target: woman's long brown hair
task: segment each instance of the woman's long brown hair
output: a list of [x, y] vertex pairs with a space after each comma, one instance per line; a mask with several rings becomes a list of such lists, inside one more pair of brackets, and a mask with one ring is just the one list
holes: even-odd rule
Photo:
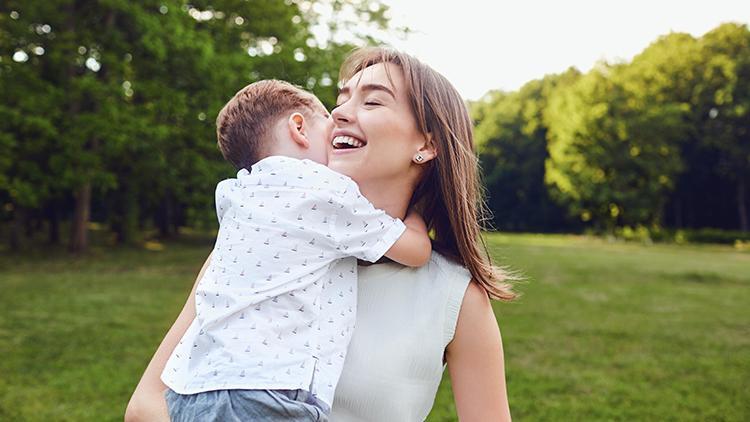
[[361, 70], [378, 63], [391, 63], [400, 67], [403, 72], [408, 99], [420, 132], [431, 139], [438, 155], [428, 163], [416, 188], [410, 204], [422, 213], [429, 230], [433, 233], [433, 249], [467, 268], [476, 282], [483, 287], [491, 298], [509, 301], [517, 296], [509, 282], [518, 278], [513, 273], [492, 264], [486, 245], [481, 236], [481, 223], [487, 214], [479, 172], [478, 160], [474, 149], [472, 126], [467, 108], [459, 94], [446, 78], [411, 55], [382, 47], [366, 47], [354, 51], [346, 59], [341, 68], [339, 78], [341, 82], [346, 82]]

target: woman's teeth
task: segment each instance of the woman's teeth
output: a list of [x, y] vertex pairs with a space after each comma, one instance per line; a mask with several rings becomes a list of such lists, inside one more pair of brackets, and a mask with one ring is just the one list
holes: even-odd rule
[[364, 146], [364, 142], [354, 138], [347, 136], [338, 136], [333, 139], [332, 144], [334, 148], [347, 148], [351, 147], [354, 148], [358, 148]]

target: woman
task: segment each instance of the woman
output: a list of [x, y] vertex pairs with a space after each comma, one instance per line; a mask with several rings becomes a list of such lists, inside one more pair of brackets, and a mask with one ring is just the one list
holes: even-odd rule
[[[471, 122], [460, 96], [444, 77], [407, 54], [379, 48], [365, 48], [351, 54], [341, 68], [340, 79], [344, 84], [332, 115], [336, 128], [332, 136], [345, 135], [361, 140], [362, 147], [336, 151], [328, 164], [353, 178], [369, 201], [393, 216], [403, 218], [409, 206], [420, 210], [434, 236], [432, 260], [423, 268], [409, 269], [390, 262], [360, 267], [356, 329], [348, 353], [331, 414], [331, 421], [369, 420], [380, 421], [424, 420], [430, 411], [446, 363], [450, 373], [458, 417], [463, 421], [510, 420], [505, 382], [502, 343], [489, 298], [511, 300], [515, 295], [503, 281], [509, 277], [489, 263], [482, 249], [478, 219], [481, 213], [480, 188], [472, 142]], [[172, 349], [193, 318], [192, 293], [179, 317], [159, 347], [128, 405], [125, 419], [150, 421], [167, 417], [159, 375]]]

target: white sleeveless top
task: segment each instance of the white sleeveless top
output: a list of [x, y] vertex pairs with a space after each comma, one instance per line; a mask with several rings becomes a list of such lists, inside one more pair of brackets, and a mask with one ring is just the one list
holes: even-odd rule
[[358, 304], [355, 329], [336, 391], [331, 417], [331, 422], [368, 421], [423, 421], [431, 410], [444, 369], [443, 359], [445, 348], [454, 336], [457, 319], [465, 291], [471, 278], [468, 270], [433, 252], [428, 264], [420, 268], [408, 268], [395, 263], [386, 263], [359, 267], [358, 292]]

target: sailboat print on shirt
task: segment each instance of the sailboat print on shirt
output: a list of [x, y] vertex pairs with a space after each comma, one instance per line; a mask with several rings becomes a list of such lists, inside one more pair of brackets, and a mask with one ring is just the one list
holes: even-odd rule
[[[290, 385], [310, 386], [309, 372], [317, 372], [311, 391], [325, 398], [327, 385], [335, 387], [334, 371], [326, 375], [311, 364], [313, 354], [321, 363], [338, 365], [345, 351], [354, 317], [356, 266], [349, 263], [339, 266], [336, 260], [352, 249], [366, 255], [365, 249], [380, 250], [385, 245], [375, 245], [377, 234], [393, 227], [378, 220], [381, 215], [368, 202], [354, 202], [355, 183], [322, 166], [307, 160], [297, 167], [298, 160], [288, 160], [282, 171], [279, 157], [252, 167], [252, 174], [246, 170], [237, 174], [237, 185], [224, 185], [225, 192], [238, 188], [232, 194], [218, 192], [220, 219], [220, 228], [214, 251], [215, 260], [204, 286], [196, 291], [196, 314], [198, 320], [211, 322], [196, 329], [180, 351], [185, 363], [190, 360], [190, 368], [202, 368], [210, 358], [213, 366], [202, 372], [204, 379], [178, 372], [171, 378], [195, 388], [203, 383], [209, 390], [239, 382], [252, 388], [255, 381], [276, 379]], [[215, 380], [210, 375], [215, 369], [225, 368]], [[226, 367], [227, 362], [234, 362], [233, 368]], [[169, 365], [179, 369], [188, 365]], [[381, 222], [381, 230], [376, 230], [377, 222]], [[320, 338], [327, 344], [322, 348]]]

